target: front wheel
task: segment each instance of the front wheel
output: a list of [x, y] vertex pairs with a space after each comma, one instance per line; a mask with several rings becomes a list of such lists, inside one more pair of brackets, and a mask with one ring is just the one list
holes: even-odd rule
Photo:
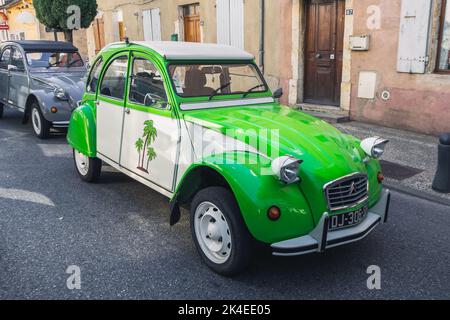
[[73, 150], [75, 166], [78, 173], [81, 179], [86, 182], [92, 183], [97, 181], [100, 176], [101, 172], [102, 162], [99, 158], [91, 158], [86, 156], [75, 149]]
[[197, 249], [204, 262], [216, 273], [226, 276], [232, 276], [242, 272], [247, 265], [251, 258], [252, 248], [252, 239], [246, 226], [239, 208], [233, 195], [229, 190], [218, 187], [212, 187], [200, 191], [195, 197], [191, 205], [191, 232]]
[[35, 133], [38, 138], [42, 139], [46, 139], [48, 138], [50, 134], [50, 130], [51, 126], [50, 122], [46, 120], [43, 116], [40, 108], [38, 104], [37, 103], [33, 103], [31, 110], [31, 115], [32, 125]]

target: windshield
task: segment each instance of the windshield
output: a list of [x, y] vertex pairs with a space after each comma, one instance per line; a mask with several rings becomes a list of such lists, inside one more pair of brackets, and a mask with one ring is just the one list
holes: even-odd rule
[[177, 94], [182, 97], [197, 97], [202, 96], [210, 97], [237, 94], [242, 94], [246, 96], [251, 93], [266, 92], [268, 88], [258, 68], [253, 64], [188, 64], [181, 65], [170, 65], [169, 68], [170, 75]]
[[26, 57], [28, 65], [32, 68], [50, 68], [55, 67], [59, 68], [80, 67], [84, 66], [82, 59], [78, 52], [27, 52]]

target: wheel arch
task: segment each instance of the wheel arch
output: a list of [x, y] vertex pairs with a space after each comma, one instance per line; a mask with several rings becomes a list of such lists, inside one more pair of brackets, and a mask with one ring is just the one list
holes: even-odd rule
[[84, 104], [74, 110], [71, 116], [70, 123], [67, 136], [67, 140], [69, 144], [75, 149], [87, 156], [93, 158], [97, 156], [96, 141], [96, 120], [95, 111], [90, 104]]
[[196, 165], [189, 169], [180, 182], [174, 196], [171, 200], [171, 212], [170, 223], [173, 227], [180, 219], [180, 207], [190, 204], [197, 193], [201, 190], [210, 187], [222, 187], [230, 191], [234, 194], [230, 184], [223, 174], [218, 171], [217, 169], [205, 164], [200, 165]]
[[37, 95], [33, 94], [29, 94], [26, 101], [25, 106], [24, 114], [22, 123], [25, 124], [27, 124], [29, 120], [29, 117], [31, 112], [31, 108], [34, 102], [36, 102], [40, 107], [41, 105], [41, 103]]

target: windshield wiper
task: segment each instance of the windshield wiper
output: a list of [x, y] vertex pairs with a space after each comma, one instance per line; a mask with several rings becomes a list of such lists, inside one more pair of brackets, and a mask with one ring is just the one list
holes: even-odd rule
[[228, 83], [215, 90], [214, 93], [209, 96], [209, 100], [211, 100], [220, 92], [218, 91], [223, 91], [223, 90], [231, 85], [231, 82], [228, 82]]
[[66, 67], [69, 68], [73, 65], [78, 62], [79, 62], [83, 61], [81, 59], [77, 59], [75, 60], [74, 60], [69, 63], [68, 63]]
[[249, 94], [253, 92], [257, 89], [262, 88], [260, 87], [265, 87], [265, 84], [262, 84], [258, 85], [250, 89], [245, 93], [244, 92], [243, 98], [246, 98]]
[[47, 67], [45, 68], [49, 69], [50, 67], [54, 67], [59, 65], [63, 62], [60, 61], [58, 61], [54, 63], [49, 63]]

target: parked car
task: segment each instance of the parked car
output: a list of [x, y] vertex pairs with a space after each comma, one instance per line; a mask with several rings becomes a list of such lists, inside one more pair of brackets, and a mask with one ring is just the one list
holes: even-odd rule
[[381, 223], [386, 222], [391, 192], [382, 188], [383, 177], [379, 161], [387, 141], [377, 137], [360, 141], [339, 131], [323, 121], [280, 104], [282, 89], [272, 93], [250, 54], [235, 48], [220, 45], [167, 42], [137, 42], [110, 45], [100, 52], [94, 63], [87, 81], [86, 91], [80, 106], [73, 112], [68, 133], [68, 142], [73, 147], [75, 168], [82, 180], [89, 182], [97, 181], [101, 173], [102, 161], [169, 198], [171, 211], [170, 222], [172, 226], [180, 220], [180, 207], [190, 208], [190, 218], [193, 240], [203, 261], [216, 272], [223, 275], [232, 275], [242, 271], [250, 259], [255, 242], [267, 244], [276, 256], [291, 256], [317, 252], [362, 239]]
[[42, 139], [49, 137], [51, 127], [58, 128], [67, 128], [71, 113], [77, 106], [77, 102], [81, 100], [84, 89], [84, 83], [83, 78], [86, 72], [86, 67], [76, 47], [69, 43], [63, 42], [41, 41], [11, 41], [0, 44], [0, 119], [3, 115], [4, 106], [15, 108], [24, 113], [23, 123], [27, 123], [30, 117], [35, 134]]

